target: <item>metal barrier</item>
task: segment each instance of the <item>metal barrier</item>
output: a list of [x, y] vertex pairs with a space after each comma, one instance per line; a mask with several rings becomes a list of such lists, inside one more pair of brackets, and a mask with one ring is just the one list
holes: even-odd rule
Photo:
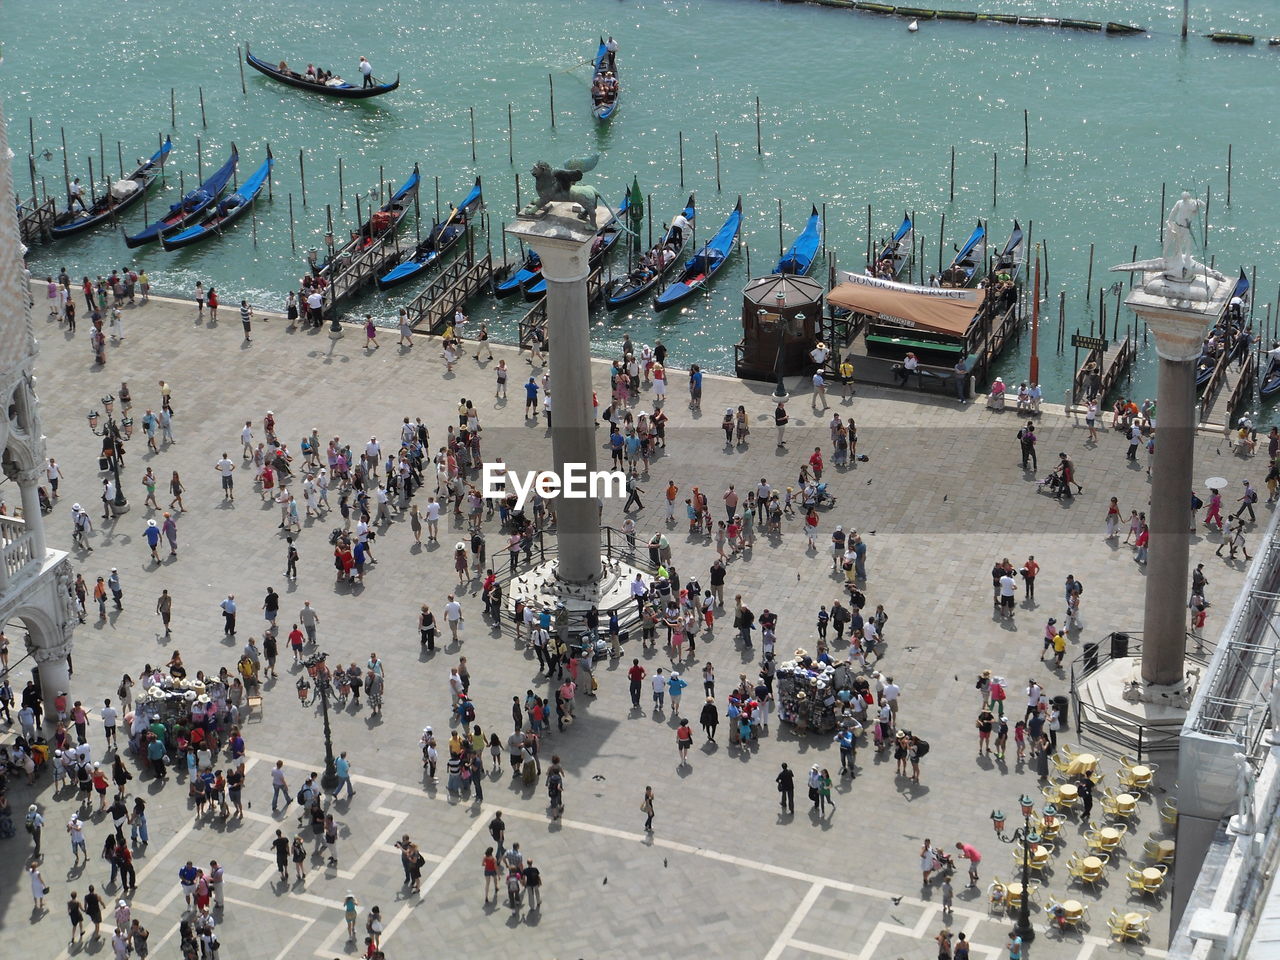
[[[1122, 752], [1131, 754], [1140, 760], [1154, 751], [1177, 750], [1181, 729], [1170, 730], [1138, 724], [1118, 724], [1114, 716], [1079, 698], [1079, 687], [1091, 676], [1113, 660], [1140, 660], [1142, 650], [1141, 631], [1112, 631], [1104, 637], [1102, 643], [1085, 645], [1086, 649], [1070, 663], [1070, 696], [1075, 719], [1075, 729], [1078, 736], [1088, 735], [1097, 739], [1115, 744]], [[1203, 668], [1207, 667], [1216, 645], [1191, 632], [1187, 632], [1184, 639], [1186, 660]]]
[[[489, 564], [503, 586], [504, 606], [501, 628], [514, 631], [514, 622], [509, 615], [510, 603], [519, 596], [511, 591], [510, 586], [514, 578], [528, 571], [532, 566], [555, 559], [558, 554], [558, 543], [548, 541], [546, 528], [537, 528], [526, 560], [520, 561], [513, 567], [508, 556], [505, 563]], [[658, 568], [650, 561], [647, 544], [630, 538], [619, 529], [607, 525], [602, 527], [602, 540], [603, 564], [624, 562], [652, 576]], [[639, 608], [629, 603], [619, 613], [620, 629], [627, 633], [639, 624]], [[569, 615], [569, 634], [573, 637], [581, 636], [586, 630], [585, 614], [571, 611]], [[602, 631], [607, 622], [607, 613], [602, 613]], [[526, 556], [522, 544], [521, 556]]]

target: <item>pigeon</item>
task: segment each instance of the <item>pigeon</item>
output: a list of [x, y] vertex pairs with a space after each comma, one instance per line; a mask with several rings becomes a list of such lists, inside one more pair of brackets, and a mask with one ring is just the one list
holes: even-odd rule
[[602, 881], [602, 885], [607, 885], [608, 881], [608, 880], [607, 876], [605, 876]]
[[894, 906], [900, 905], [901, 901], [903, 900], [903, 896], [898, 896], [896, 897], [892, 897], [891, 900]]
[[948, 495], [944, 495], [943, 502], [948, 502]]
[[866, 485], [870, 485], [872, 483], [872, 479], [869, 479], [866, 481]]
[[664, 857], [663, 865], [664, 863], [664, 867], [665, 869], [668, 865], [668, 859]]

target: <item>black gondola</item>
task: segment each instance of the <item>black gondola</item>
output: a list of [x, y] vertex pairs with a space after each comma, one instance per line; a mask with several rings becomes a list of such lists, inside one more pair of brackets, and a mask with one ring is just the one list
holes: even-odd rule
[[392, 83], [377, 83], [369, 88], [350, 83], [335, 77], [326, 82], [310, 79], [291, 70], [283, 70], [253, 56], [246, 45], [245, 59], [250, 66], [262, 73], [284, 84], [327, 96], [348, 99], [366, 99], [390, 92], [398, 88], [400, 80], [398, 74]]

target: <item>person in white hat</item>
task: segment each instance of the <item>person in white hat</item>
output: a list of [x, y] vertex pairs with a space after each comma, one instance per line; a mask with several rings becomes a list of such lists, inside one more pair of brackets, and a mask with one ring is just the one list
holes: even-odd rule
[[144, 535], [150, 550], [153, 561], [158, 564], [160, 560], [157, 550], [161, 537], [161, 532], [155, 520], [149, 519], [144, 530]]

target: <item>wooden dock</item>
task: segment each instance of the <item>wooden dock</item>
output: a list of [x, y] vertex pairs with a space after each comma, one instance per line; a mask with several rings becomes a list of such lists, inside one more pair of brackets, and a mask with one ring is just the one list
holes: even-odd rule
[[[517, 329], [519, 346], [523, 348], [529, 344], [533, 331], [545, 327], [547, 320], [546, 296], [543, 296], [536, 302], [519, 322]], [[588, 305], [594, 304], [603, 294], [605, 285], [604, 270], [603, 265], [594, 270], [589, 276], [587, 282]]]
[[343, 262], [335, 262], [326, 292], [323, 311], [325, 315], [336, 308], [342, 301], [352, 296], [398, 262], [402, 251], [397, 232], [392, 229]]
[[1202, 393], [1199, 407], [1201, 424], [1230, 428], [1239, 412], [1251, 402], [1258, 373], [1258, 354], [1251, 350], [1246, 353], [1243, 365], [1238, 362], [1232, 362], [1224, 353]]
[[442, 331], [456, 309], [477, 294], [491, 286], [493, 273], [491, 254], [486, 254], [470, 264], [467, 252], [452, 261], [423, 292], [407, 305], [411, 326], [415, 331], [436, 334]]
[[43, 202], [38, 201], [34, 197], [18, 204], [18, 216], [20, 240], [28, 246], [38, 242], [48, 242], [52, 237], [51, 231], [56, 218], [56, 204], [54, 198], [47, 196]]
[[1091, 363], [1101, 372], [1097, 399], [1100, 407], [1104, 406], [1107, 398], [1131, 366], [1136, 356], [1136, 343], [1128, 334], [1122, 339], [1108, 344], [1105, 351], [1099, 348], [1091, 349], [1080, 363], [1073, 379], [1071, 402], [1074, 406], [1088, 398], [1088, 371]]

